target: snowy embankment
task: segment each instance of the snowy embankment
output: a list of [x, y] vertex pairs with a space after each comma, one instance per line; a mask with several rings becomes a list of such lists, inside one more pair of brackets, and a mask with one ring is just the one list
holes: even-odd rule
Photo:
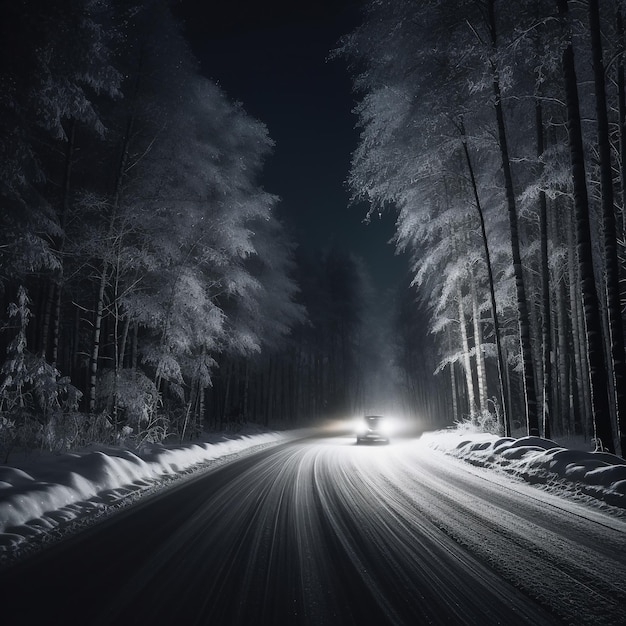
[[[115, 508], [204, 468], [213, 466], [217, 460], [260, 446], [269, 445], [304, 436], [307, 431], [271, 432], [244, 431], [234, 434], [217, 434], [197, 443], [175, 446], [149, 445], [136, 452], [120, 448], [104, 448], [84, 452], [25, 459], [11, 466], [0, 466], [0, 563], [31, 543], [57, 536]], [[566, 448], [554, 441], [535, 437], [506, 438], [460, 430], [423, 434], [421, 444], [479, 466], [507, 472], [527, 481], [568, 497], [582, 498], [590, 496], [626, 512], [626, 462], [621, 458], [610, 454]]]
[[594, 452], [567, 448], [554, 441], [537, 437], [510, 438], [481, 433], [474, 433], [461, 430], [451, 430], [425, 434], [421, 439], [428, 447], [439, 450], [475, 465], [505, 471], [529, 482], [564, 495], [576, 497], [590, 496], [613, 506], [626, 510], [626, 462], [623, 458], [604, 452]]
[[263, 445], [275, 444], [302, 435], [302, 431], [278, 432], [260, 432], [251, 430], [237, 433], [208, 436], [203, 442], [176, 446], [148, 445], [135, 452], [119, 448], [103, 448], [93, 451], [66, 454], [34, 459], [16, 463], [20, 467], [0, 466], [0, 557], [14, 551], [30, 538], [51, 533], [70, 523], [77, 523], [174, 480], [182, 474], [189, 474], [216, 460]]

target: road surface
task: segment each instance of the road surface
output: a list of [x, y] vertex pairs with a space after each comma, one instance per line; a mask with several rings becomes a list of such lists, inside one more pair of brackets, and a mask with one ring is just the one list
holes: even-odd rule
[[410, 439], [386, 445], [355, 446], [352, 438], [337, 436], [297, 441], [270, 448], [210, 471], [158, 496], [150, 497], [0, 573], [0, 622], [3, 626], [44, 624], [155, 625], [269, 625], [504, 624], [626, 624], [626, 523], [546, 494], [536, 488], [446, 457]]

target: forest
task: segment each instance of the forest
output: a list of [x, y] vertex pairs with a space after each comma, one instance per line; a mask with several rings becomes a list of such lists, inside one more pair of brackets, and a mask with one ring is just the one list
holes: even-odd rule
[[618, 0], [525, 0], [513, 3], [493, 0], [370, 0], [361, 26], [343, 39], [336, 53], [348, 57], [359, 101], [356, 109], [362, 133], [349, 178], [355, 197], [368, 201], [371, 214], [385, 210], [397, 211], [395, 245], [411, 254], [412, 277], [439, 348], [439, 371], [448, 378], [451, 413], [471, 415], [479, 422], [494, 421], [503, 434], [514, 431], [545, 436], [577, 433], [592, 437], [599, 450], [626, 449], [626, 392], [623, 319], [625, 295], [626, 96], [624, 82], [624, 3]]
[[313, 259], [301, 253], [277, 214], [278, 198], [262, 188], [262, 169], [274, 146], [267, 129], [200, 72], [169, 2], [162, 0], [36, 0], [2, 5], [0, 70], [0, 354], [0, 456], [4, 461], [16, 449], [68, 450], [95, 443], [138, 446], [143, 443], [195, 438], [202, 430], [229, 428], [247, 422], [288, 428], [321, 416], [341, 416], [362, 408], [368, 387], [365, 378], [376, 376], [367, 363], [380, 363], [381, 342], [366, 337], [365, 324], [377, 323], [366, 310], [368, 278], [360, 260], [330, 246]]
[[316, 258], [301, 250], [280, 217], [280, 199], [263, 188], [263, 168], [275, 147], [266, 127], [202, 74], [167, 0], [34, 0], [3, 5], [0, 33], [0, 459], [21, 448], [67, 450], [95, 443], [138, 446], [145, 442], [192, 439], [207, 429], [222, 429], [246, 422], [285, 428], [385, 406], [419, 421], [422, 427], [465, 421], [501, 434], [583, 434], [603, 450], [626, 450], [626, 392], [623, 324], [626, 215], [626, 99], [622, 1], [366, 0], [360, 25], [343, 37], [331, 55], [347, 65], [353, 80], [360, 137], [347, 178], [355, 203], [367, 203], [369, 220], [385, 210], [396, 215], [395, 246], [410, 258], [410, 272], [395, 292], [377, 294], [361, 260], [329, 244]]

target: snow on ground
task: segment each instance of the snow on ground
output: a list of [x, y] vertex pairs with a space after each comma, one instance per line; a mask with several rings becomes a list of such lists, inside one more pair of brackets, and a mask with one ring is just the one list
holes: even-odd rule
[[179, 477], [196, 471], [220, 459], [258, 446], [274, 444], [302, 435], [302, 431], [278, 432], [261, 432], [253, 427], [234, 433], [207, 435], [202, 441], [177, 446], [156, 444], [146, 445], [136, 452], [121, 448], [105, 448], [45, 457], [35, 455], [23, 458], [9, 466], [0, 466], [0, 562], [22, 548], [31, 539], [60, 532], [60, 528], [92, 518], [116, 506], [171, 482]]
[[579, 499], [583, 496], [591, 497], [626, 511], [626, 462], [623, 458], [604, 452], [596, 452], [566, 447], [554, 441], [538, 437], [511, 438], [482, 433], [475, 433], [460, 429], [427, 433], [422, 436], [422, 442], [430, 448], [436, 449], [478, 466], [504, 471], [550, 491]]
[[[250, 429], [237, 433], [208, 435], [202, 442], [175, 446], [152, 444], [135, 451], [119, 448], [106, 448], [46, 457], [24, 458], [10, 466], [0, 466], [0, 564], [34, 543], [53, 539], [115, 508], [204, 468], [213, 466], [214, 462], [258, 446], [269, 445], [303, 436], [305, 431], [261, 432]], [[622, 458], [602, 452], [592, 452], [563, 446], [554, 441], [536, 437], [508, 438], [459, 429], [425, 433], [421, 439], [421, 444], [482, 467], [506, 472], [559, 494], [578, 499], [592, 497], [626, 513], [626, 462]]]

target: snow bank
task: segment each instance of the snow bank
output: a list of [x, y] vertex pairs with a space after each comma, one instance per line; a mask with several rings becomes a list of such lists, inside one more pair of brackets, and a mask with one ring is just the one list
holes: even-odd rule
[[[0, 562], [11, 558], [27, 544], [30, 537], [45, 538], [64, 532], [70, 523], [81, 523], [97, 514], [174, 480], [184, 474], [190, 474], [211, 461], [264, 444], [271, 444], [304, 436], [306, 431], [249, 433], [215, 435], [200, 443], [176, 446], [150, 445], [137, 452], [116, 448], [103, 448], [87, 452], [62, 455], [20, 463], [20, 467], [0, 466]], [[423, 444], [479, 466], [509, 472], [529, 482], [566, 491], [577, 496], [582, 493], [626, 510], [626, 461], [614, 455], [566, 448], [553, 441], [536, 437], [505, 438], [492, 435], [447, 430], [422, 435]]]
[[422, 440], [428, 446], [479, 466], [504, 470], [534, 484], [553, 485], [557, 483], [561, 486], [602, 500], [611, 505], [626, 509], [626, 462], [623, 458], [603, 452], [593, 452], [566, 448], [554, 441], [538, 437], [509, 438], [481, 433], [469, 433], [465, 431], [447, 430], [423, 435]]
[[288, 433], [273, 432], [224, 435], [215, 435], [203, 442], [177, 446], [147, 445], [137, 452], [116, 448], [104, 448], [82, 453], [70, 453], [23, 463], [21, 468], [0, 466], [0, 555], [13, 550], [30, 536], [48, 532], [66, 522], [86, 517], [113, 504], [118, 503], [128, 496], [138, 494], [161, 484], [183, 472], [188, 472], [198, 468], [210, 461], [260, 445], [280, 442], [298, 435], [292, 431]]

